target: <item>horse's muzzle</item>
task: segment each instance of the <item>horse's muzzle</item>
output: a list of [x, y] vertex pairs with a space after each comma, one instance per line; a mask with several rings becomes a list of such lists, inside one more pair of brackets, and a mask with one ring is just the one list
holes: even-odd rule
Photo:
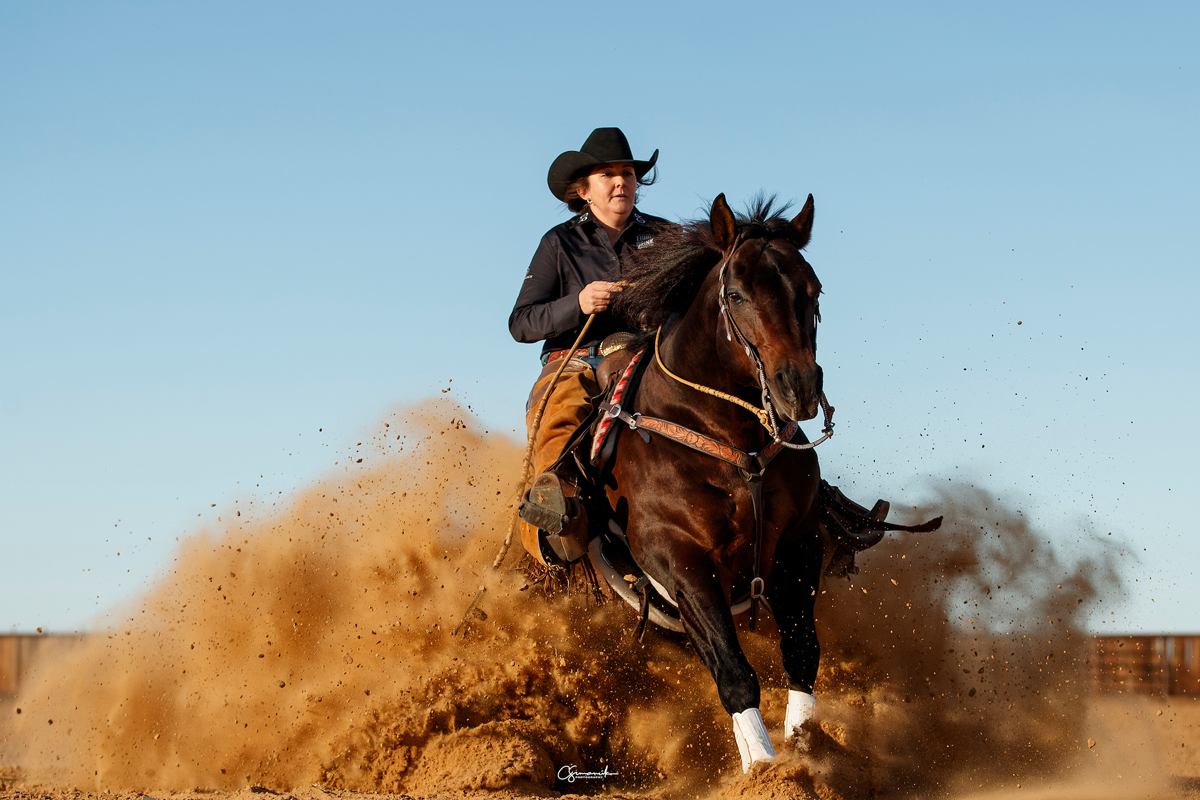
[[821, 368], [813, 362], [811, 367], [803, 370], [791, 364], [787, 364], [776, 372], [772, 381], [772, 397], [779, 415], [786, 418], [785, 422], [809, 420], [817, 416], [823, 385], [823, 374]]

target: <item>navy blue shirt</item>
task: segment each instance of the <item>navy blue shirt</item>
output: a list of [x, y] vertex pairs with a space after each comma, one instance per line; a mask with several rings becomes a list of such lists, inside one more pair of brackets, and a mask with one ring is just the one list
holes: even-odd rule
[[[652, 246], [656, 228], [671, 224], [666, 220], [641, 213], [635, 208], [631, 214], [627, 225], [614, 246], [603, 227], [597, 224], [588, 210], [549, 230], [543, 237], [534, 255], [509, 320], [510, 333], [519, 342], [531, 343], [544, 340], [543, 353], [570, 347], [587, 317], [579, 307], [578, 296], [585, 286], [596, 281], [618, 281], [621, 273], [621, 262], [631, 250]], [[597, 315], [581, 347], [595, 346], [612, 333], [633, 328], [613, 314], [611, 308]]]

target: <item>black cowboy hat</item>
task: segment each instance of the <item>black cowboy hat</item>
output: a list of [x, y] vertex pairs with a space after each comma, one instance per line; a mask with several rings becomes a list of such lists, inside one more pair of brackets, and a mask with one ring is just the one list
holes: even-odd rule
[[616, 163], [632, 163], [638, 178], [642, 178], [656, 163], [658, 152], [657, 148], [648, 161], [635, 160], [625, 136], [619, 128], [596, 128], [578, 151], [568, 151], [559, 155], [551, 165], [548, 175], [548, 184], [553, 196], [566, 203], [566, 191], [571, 182], [597, 166]]

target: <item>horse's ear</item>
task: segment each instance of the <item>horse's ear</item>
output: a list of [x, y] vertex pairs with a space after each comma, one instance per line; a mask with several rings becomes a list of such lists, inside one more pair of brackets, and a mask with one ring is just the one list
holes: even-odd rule
[[724, 252], [732, 243], [735, 237], [735, 222], [733, 213], [726, 200], [725, 196], [722, 192], [714, 200], [710, 209], [710, 224], [716, 246]]
[[811, 233], [814, 217], [814, 201], [811, 192], [800, 212], [791, 222], [800, 234], [800, 241], [798, 245], [800, 249], [807, 245], [811, 237]]

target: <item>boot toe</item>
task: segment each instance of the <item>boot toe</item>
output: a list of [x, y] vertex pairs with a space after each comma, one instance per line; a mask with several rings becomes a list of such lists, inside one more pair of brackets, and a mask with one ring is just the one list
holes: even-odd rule
[[567, 515], [567, 500], [559, 478], [552, 473], [547, 472], [537, 476], [529, 492], [529, 501], [558, 515]]
[[518, 509], [519, 516], [527, 523], [549, 534], [560, 534], [568, 520], [568, 503], [558, 477], [551, 473], [543, 473], [536, 478], [525, 499]]

